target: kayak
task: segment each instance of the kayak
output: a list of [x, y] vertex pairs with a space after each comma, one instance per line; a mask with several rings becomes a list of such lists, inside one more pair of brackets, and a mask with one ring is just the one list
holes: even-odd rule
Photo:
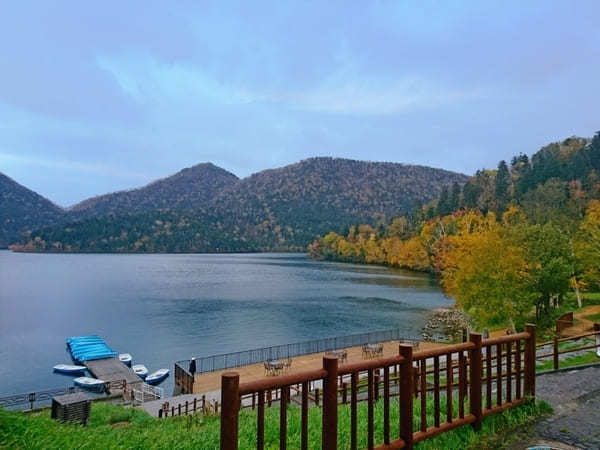
[[78, 386], [88, 389], [95, 390], [104, 390], [105, 381], [89, 377], [79, 377], [74, 379], [74, 383]]
[[156, 371], [149, 375], [145, 378], [145, 382], [152, 385], [157, 384], [161, 382], [169, 376], [169, 370], [164, 368], [163, 368]]
[[142, 364], [137, 364], [132, 366], [132, 369], [140, 378], [145, 379], [148, 374], [148, 369]]
[[131, 354], [127, 353], [122, 353], [124, 354], [119, 354], [119, 360], [128, 366], [131, 367], [132, 362], [132, 358]]
[[76, 365], [62, 364], [58, 364], [53, 367], [54, 371], [59, 373], [66, 374], [82, 374], [86, 370], [86, 366]]

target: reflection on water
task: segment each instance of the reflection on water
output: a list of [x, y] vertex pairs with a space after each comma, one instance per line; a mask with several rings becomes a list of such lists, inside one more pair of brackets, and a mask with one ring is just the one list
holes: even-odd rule
[[[104, 337], [115, 350], [132, 354], [136, 363], [143, 363], [152, 371], [164, 366], [173, 370], [173, 362], [177, 360], [279, 344], [400, 327], [407, 335], [418, 335], [427, 310], [450, 302], [442, 294], [434, 279], [426, 275], [381, 267], [311, 261], [305, 255], [287, 254], [204, 255], [50, 255], [22, 254], [0, 250], [0, 394], [69, 385], [70, 378], [53, 374], [51, 369], [54, 364], [68, 362], [64, 339], [72, 335], [96, 333]], [[171, 377], [163, 385], [168, 392], [172, 386]]]

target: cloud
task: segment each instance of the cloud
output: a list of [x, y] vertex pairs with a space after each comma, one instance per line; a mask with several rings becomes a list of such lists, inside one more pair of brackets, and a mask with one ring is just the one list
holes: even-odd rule
[[97, 61], [98, 66], [112, 75], [125, 94], [146, 105], [157, 104], [189, 103], [191, 98], [197, 102], [207, 102], [224, 106], [256, 104], [268, 105], [275, 104], [290, 108], [322, 113], [348, 115], [387, 115], [440, 107], [449, 104], [481, 99], [484, 95], [482, 89], [452, 87], [414, 75], [393, 79], [357, 73], [355, 69], [339, 68], [322, 81], [300, 90], [294, 85], [287, 89], [263, 87], [259, 88], [247, 87], [226, 79], [218, 79], [206, 71], [191, 65], [162, 62], [150, 57], [118, 59], [99, 57]]
[[70, 160], [22, 155], [17, 155], [6, 152], [0, 152], [0, 164], [5, 165], [35, 166], [44, 168], [66, 170], [97, 175], [128, 178], [135, 178], [145, 180], [151, 178], [149, 174], [129, 170], [122, 167], [118, 167], [101, 163], [87, 163]]

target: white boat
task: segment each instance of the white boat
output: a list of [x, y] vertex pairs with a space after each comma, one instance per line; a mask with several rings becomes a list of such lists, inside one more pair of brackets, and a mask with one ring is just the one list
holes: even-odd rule
[[139, 376], [143, 379], [145, 379], [148, 374], [148, 369], [142, 364], [137, 364], [132, 366], [132, 370]]
[[53, 367], [54, 371], [59, 373], [66, 374], [82, 374], [85, 372], [86, 368], [85, 366], [77, 365], [62, 364], [58, 364]]
[[88, 389], [95, 390], [100, 390], [104, 389], [105, 381], [89, 377], [79, 377], [74, 379], [74, 383], [78, 386]]
[[124, 354], [119, 354], [119, 360], [128, 366], [132, 367], [131, 366], [132, 362], [132, 358], [131, 354], [127, 353], [122, 353]]
[[161, 382], [166, 378], [167, 378], [169, 374], [169, 370], [164, 368], [163, 368], [154, 372], [146, 377], [145, 380], [146, 383], [152, 385], [157, 384]]

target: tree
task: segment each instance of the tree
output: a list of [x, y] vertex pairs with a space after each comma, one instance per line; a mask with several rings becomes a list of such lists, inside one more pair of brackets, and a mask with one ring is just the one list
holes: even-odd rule
[[463, 200], [465, 208], [473, 209], [477, 208], [479, 201], [479, 197], [482, 191], [481, 186], [480, 186], [476, 177], [474, 177], [468, 181], [465, 185], [463, 189]]
[[443, 186], [438, 202], [436, 212], [438, 216], [445, 216], [451, 212], [450, 197], [449, 191], [447, 186]]
[[460, 185], [456, 182], [454, 182], [450, 191], [449, 204], [450, 213], [457, 211], [460, 207], [460, 199], [461, 189]]
[[522, 227], [512, 234], [515, 243], [524, 249], [528, 268], [530, 286], [528, 290], [536, 296], [536, 318], [548, 318], [551, 306], [556, 306], [569, 289], [569, 283], [574, 271], [574, 265], [569, 236], [563, 229], [549, 222], [543, 225], [538, 224]]
[[518, 325], [524, 324], [526, 314], [531, 308], [531, 297], [527, 292], [528, 281], [527, 266], [523, 249], [513, 245], [501, 236], [500, 226], [496, 225], [470, 234], [458, 235], [451, 237], [453, 249], [445, 255], [445, 268], [442, 274], [442, 283], [446, 292], [455, 297], [458, 305], [464, 310], [471, 313], [483, 325], [501, 324], [513, 318]]
[[495, 194], [497, 202], [496, 212], [498, 217], [501, 217], [503, 213], [506, 209], [509, 199], [510, 175], [506, 162], [503, 160], [499, 163], [495, 181]]
[[583, 280], [591, 286], [596, 288], [600, 288], [600, 201], [596, 200], [590, 202], [584, 219], [581, 223], [574, 242], [576, 262], [578, 269], [583, 275]]

